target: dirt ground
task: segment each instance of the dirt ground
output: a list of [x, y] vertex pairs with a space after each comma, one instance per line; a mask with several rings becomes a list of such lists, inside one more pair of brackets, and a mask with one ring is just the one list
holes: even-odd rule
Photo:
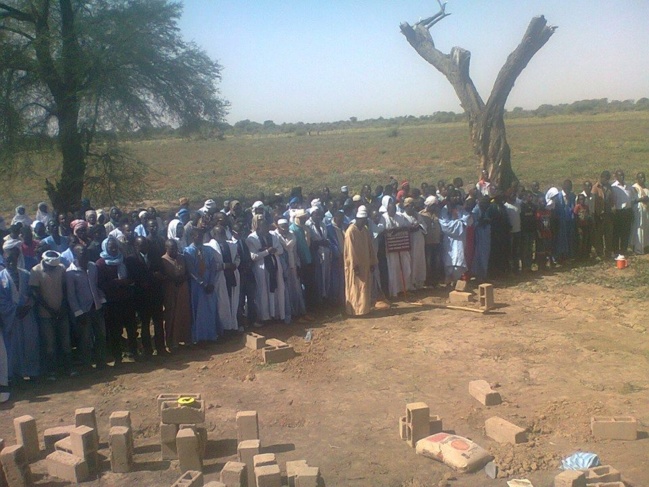
[[[115, 410], [130, 410], [136, 434], [136, 470], [129, 474], [111, 474], [108, 466], [90, 486], [170, 486], [179, 475], [177, 463], [159, 460], [159, 420], [155, 404], [156, 395], [163, 392], [201, 392], [207, 402], [208, 443], [204, 471], [207, 480], [216, 480], [224, 463], [236, 458], [235, 414], [239, 410], [258, 410], [263, 451], [276, 453], [282, 469], [286, 460], [306, 459], [310, 465], [319, 466], [327, 486], [454, 487], [504, 486], [508, 478], [528, 478], [535, 487], [551, 486], [561, 458], [579, 450], [598, 453], [602, 463], [620, 470], [628, 486], [649, 486], [649, 345], [646, 331], [649, 308], [641, 292], [608, 284], [607, 276], [624, 272], [633, 281], [633, 260], [629, 269], [617, 271], [611, 263], [593, 265], [580, 275], [600, 276], [584, 284], [574, 272], [566, 269], [496, 284], [496, 300], [500, 307], [488, 315], [400, 303], [395, 308], [360, 319], [345, 319], [340, 315], [320, 316], [313, 327], [313, 341], [305, 342], [305, 325], [276, 325], [263, 328], [260, 333], [285, 340], [294, 346], [299, 356], [286, 363], [268, 366], [261, 363], [260, 353], [246, 348], [236, 337], [219, 345], [182, 350], [167, 360], [126, 364], [114, 374], [112, 369], [54, 383], [24, 384], [14, 393], [15, 400], [0, 411], [0, 437], [14, 444], [12, 418], [28, 413], [36, 418], [41, 435], [45, 428], [72, 423], [76, 407], [93, 406], [97, 408], [103, 455], [108, 453], [106, 444], [108, 416]], [[491, 481], [483, 472], [459, 474], [439, 462], [418, 456], [398, 436], [398, 420], [408, 402], [428, 402], [432, 414], [441, 415], [445, 429], [470, 438], [493, 453], [503, 477]], [[589, 422], [592, 415], [630, 415], [638, 418], [641, 432], [637, 441], [596, 441], [590, 434]], [[495, 414], [530, 430], [530, 443], [513, 447], [500, 445], [484, 436], [484, 421]], [[504, 403], [485, 408], [468, 394], [468, 381], [485, 378], [501, 393]], [[47, 476], [44, 460], [31, 464], [39, 485], [58, 486], [67, 484]], [[425, 303], [443, 303], [448, 291], [439, 289], [417, 295]]]

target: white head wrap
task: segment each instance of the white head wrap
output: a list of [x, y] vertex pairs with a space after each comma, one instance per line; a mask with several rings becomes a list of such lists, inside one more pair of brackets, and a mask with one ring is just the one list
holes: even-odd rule
[[22, 241], [19, 239], [13, 239], [8, 236], [6, 237], [8, 237], [4, 242], [2, 248], [4, 250], [10, 250], [14, 248], [20, 248]]
[[263, 202], [261, 201], [255, 201], [252, 206], [252, 209], [256, 209], [264, 206]]
[[424, 204], [426, 206], [431, 206], [437, 203], [437, 197], [432, 195], [430, 196], [429, 196], [425, 199]]
[[44, 252], [42, 258], [42, 262], [46, 265], [54, 267], [58, 266], [60, 263], [60, 255], [58, 252], [51, 250]]
[[365, 205], [361, 205], [358, 209], [356, 214], [356, 218], [366, 218], [368, 217], [368, 213], [367, 209]]
[[379, 210], [380, 213], [386, 213], [388, 204], [392, 201], [394, 201], [392, 197], [392, 196], [387, 195], [383, 197], [381, 201], [381, 206]]
[[288, 223], [289, 223], [287, 219], [282, 218], [277, 221], [278, 226], [281, 225], [288, 225]]

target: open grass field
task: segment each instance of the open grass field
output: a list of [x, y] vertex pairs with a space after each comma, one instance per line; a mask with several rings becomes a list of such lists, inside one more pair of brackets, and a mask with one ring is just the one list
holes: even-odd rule
[[[144, 194], [134, 194], [130, 204], [134, 206], [150, 201], [164, 208], [174, 206], [179, 197], [188, 196], [196, 203], [209, 197], [224, 198], [239, 196], [255, 197], [262, 191], [267, 194], [286, 192], [293, 186], [303, 186], [305, 194], [327, 185], [333, 190], [345, 183], [357, 191], [363, 183], [384, 184], [392, 174], [400, 180], [407, 179], [418, 186], [423, 181], [434, 183], [440, 179], [450, 180], [459, 175], [467, 183], [476, 181], [479, 170], [469, 142], [467, 125], [458, 123], [399, 127], [397, 136], [389, 136], [390, 129], [352, 130], [308, 136], [264, 136], [230, 137], [223, 140], [156, 140], [130, 143], [126, 146], [139, 158], [149, 164], [148, 188]], [[649, 170], [649, 112], [624, 112], [611, 114], [509, 120], [507, 125], [514, 169], [523, 183], [537, 180], [545, 187], [571, 177], [579, 189], [584, 179], [596, 179], [603, 169], [624, 168], [629, 180], [640, 170]], [[12, 182], [1, 202], [0, 209], [6, 219], [18, 203], [28, 204], [29, 213], [34, 213], [36, 204], [45, 198], [42, 181], [57, 174], [56, 154], [34, 154], [29, 170]]]

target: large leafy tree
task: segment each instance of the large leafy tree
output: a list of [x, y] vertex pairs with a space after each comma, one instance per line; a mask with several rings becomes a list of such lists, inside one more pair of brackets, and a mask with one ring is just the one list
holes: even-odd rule
[[97, 133], [128, 131], [168, 124], [190, 127], [206, 122], [216, 123], [222, 120], [228, 104], [218, 96], [221, 66], [197, 46], [182, 39], [177, 23], [182, 11], [180, 2], [165, 0], [20, 0], [5, 2], [0, 1], [0, 141], [6, 164], [26, 140], [34, 140], [34, 135], [55, 135], [62, 156], [61, 174], [56, 182], [46, 181], [46, 189], [54, 207], [63, 211], [74, 209], [82, 199], [89, 161], [94, 157], [105, 162], [115, 148], [100, 154], [92, 151]]

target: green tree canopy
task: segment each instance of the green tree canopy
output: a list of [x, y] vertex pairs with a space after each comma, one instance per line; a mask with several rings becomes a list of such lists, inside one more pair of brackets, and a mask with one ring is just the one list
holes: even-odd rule
[[133, 131], [166, 125], [197, 126], [204, 122], [215, 123], [222, 121], [228, 105], [219, 95], [218, 84], [221, 78], [221, 66], [196, 45], [183, 40], [177, 23], [183, 11], [180, 2], [165, 0], [18, 0], [0, 3], [0, 143], [5, 169], [25, 140], [32, 140], [34, 135], [47, 134], [56, 136], [63, 159], [61, 175], [56, 183], [46, 182], [47, 190], [54, 207], [60, 210], [72, 209], [80, 203], [89, 162], [105, 155], [93, 153], [94, 136], [99, 132]]

